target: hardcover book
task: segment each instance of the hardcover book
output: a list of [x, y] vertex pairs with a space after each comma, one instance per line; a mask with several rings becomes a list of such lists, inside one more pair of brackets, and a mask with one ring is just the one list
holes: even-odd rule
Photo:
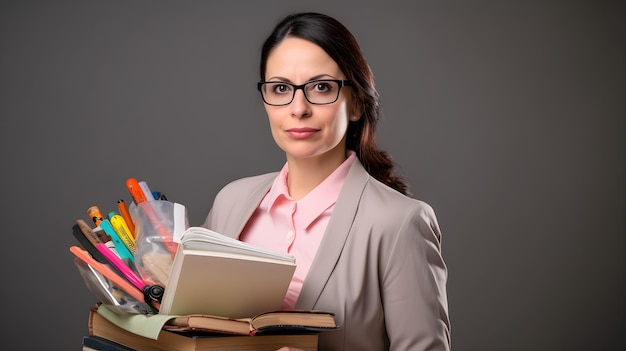
[[92, 335], [83, 336], [82, 343], [83, 346], [82, 351], [135, 351], [135, 350], [115, 342], [98, 336]]
[[302, 349], [306, 351], [316, 351], [318, 347], [318, 333], [306, 333], [298, 334], [294, 333], [282, 334], [262, 334], [253, 336], [247, 335], [230, 335], [201, 332], [179, 332], [164, 330], [160, 330], [157, 340], [135, 334], [112, 323], [98, 313], [96, 309], [90, 309], [88, 330], [90, 336], [97, 336], [138, 351], [150, 350], [163, 351], [239, 351], [243, 350], [252, 351], [275, 351], [282, 347], [287, 346]]
[[174, 259], [159, 310], [159, 314], [176, 315], [203, 314], [244, 318], [257, 315], [261, 313], [280, 309], [296, 266], [295, 260], [293, 256], [262, 249], [201, 227], [190, 227], [183, 234]]
[[191, 330], [244, 335], [255, 335], [263, 333], [281, 333], [314, 331], [316, 332], [334, 330], [338, 329], [332, 313], [313, 310], [283, 310], [279, 311], [266, 312], [250, 318], [233, 319], [225, 317], [205, 315], [191, 315], [175, 317], [166, 323], [163, 328], [167, 330], [176, 330], [187, 331]]

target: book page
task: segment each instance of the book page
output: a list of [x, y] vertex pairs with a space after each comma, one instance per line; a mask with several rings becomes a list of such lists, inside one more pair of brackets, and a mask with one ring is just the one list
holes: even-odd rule
[[241, 241], [226, 236], [201, 227], [191, 227], [181, 236], [181, 243], [186, 249], [229, 253], [259, 257], [263, 257], [295, 263], [295, 257], [287, 254], [276, 252], [251, 245]]

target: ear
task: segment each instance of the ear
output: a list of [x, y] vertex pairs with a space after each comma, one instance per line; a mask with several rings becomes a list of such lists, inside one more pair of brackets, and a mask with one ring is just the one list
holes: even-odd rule
[[358, 105], [354, 103], [351, 109], [349, 117], [349, 121], [354, 122], [358, 121], [361, 118], [362, 114], [362, 110], [361, 106]]

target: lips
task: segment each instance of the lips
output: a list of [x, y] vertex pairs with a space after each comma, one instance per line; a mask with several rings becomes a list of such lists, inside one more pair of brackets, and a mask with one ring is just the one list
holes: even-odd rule
[[319, 129], [311, 128], [292, 128], [285, 131], [291, 137], [295, 139], [304, 139], [310, 137], [319, 131]]

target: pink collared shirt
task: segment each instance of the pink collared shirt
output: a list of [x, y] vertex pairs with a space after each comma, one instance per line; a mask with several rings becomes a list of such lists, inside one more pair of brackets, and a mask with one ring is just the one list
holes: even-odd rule
[[289, 194], [287, 185], [288, 165], [285, 164], [266, 195], [246, 225], [239, 238], [242, 241], [268, 249], [292, 255], [296, 258], [296, 269], [283, 303], [282, 308], [294, 308], [304, 281], [312, 263], [322, 239], [333, 209], [348, 172], [356, 157], [355, 151], [348, 150], [348, 157], [337, 169], [307, 195], [296, 201]]

